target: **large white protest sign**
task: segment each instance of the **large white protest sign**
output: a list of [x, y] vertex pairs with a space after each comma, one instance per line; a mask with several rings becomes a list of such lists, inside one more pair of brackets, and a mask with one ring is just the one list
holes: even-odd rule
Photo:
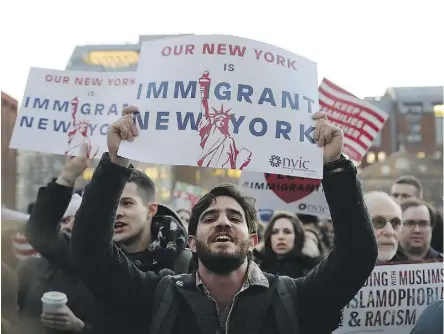
[[276, 174], [249, 172], [244, 171], [241, 175], [239, 183], [244, 193], [256, 199], [256, 205], [259, 209], [269, 211], [283, 210], [301, 214], [315, 215], [324, 218], [330, 218], [330, 213], [321, 182], [321, 180], [288, 176]]
[[29, 74], [24, 96], [14, 129], [10, 144], [11, 148], [58, 154], [77, 155], [83, 142], [88, 144], [91, 156], [99, 157], [102, 152], [107, 151], [106, 136], [108, 125], [120, 118], [122, 109], [127, 103], [135, 84], [134, 72], [109, 73], [66, 71], [32, 68]]
[[375, 138], [382, 129], [385, 123], [388, 118], [388, 114], [383, 110], [372, 104], [357, 97], [326, 79], [323, 79], [319, 89], [320, 106], [321, 110], [327, 112], [330, 121], [336, 124], [342, 128], [344, 132], [344, 153], [348, 155], [350, 159], [356, 162], [360, 162], [371, 146]]
[[315, 63], [282, 49], [256, 41], [230, 36], [213, 35], [209, 36], [185, 36], [147, 42], [142, 45], [136, 80], [137, 86], [134, 103], [140, 108], [140, 113], [135, 118], [141, 130], [134, 142], [125, 142], [120, 146], [119, 155], [138, 160], [152, 163], [263, 171], [314, 178], [322, 178], [323, 166], [322, 150], [313, 141], [314, 122], [310, 118], [318, 109], [317, 69]]
[[404, 334], [410, 332], [421, 313], [433, 300], [444, 298], [444, 271], [442, 262], [433, 262], [431, 263], [388, 265], [376, 266], [364, 286], [344, 310], [342, 324], [333, 334], [339, 334], [354, 333], [358, 334], [371, 333]]

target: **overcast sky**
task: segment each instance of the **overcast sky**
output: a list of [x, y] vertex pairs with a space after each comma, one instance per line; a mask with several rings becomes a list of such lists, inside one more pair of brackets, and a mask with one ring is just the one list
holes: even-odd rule
[[317, 62], [319, 78], [326, 77], [360, 97], [382, 95], [387, 87], [443, 85], [444, 79], [443, 22], [444, 0], [403, 1], [393, 0], [345, 0], [250, 1], [229, 0], [219, 1], [175, 1], [171, 0], [151, 1], [57, 0], [15, 0], [3, 2], [1, 26], [2, 37], [0, 89], [20, 100], [23, 95], [29, 67], [64, 69], [76, 45], [137, 43], [139, 35], [187, 33], [206, 34], [217, 33], [235, 35], [254, 39], [280, 46]]

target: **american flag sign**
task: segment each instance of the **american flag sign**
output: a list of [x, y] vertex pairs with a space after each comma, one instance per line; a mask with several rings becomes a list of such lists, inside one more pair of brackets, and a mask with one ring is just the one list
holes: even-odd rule
[[12, 244], [12, 245], [14, 252], [14, 253], [18, 259], [23, 261], [30, 257], [40, 257], [40, 254], [35, 250], [32, 247], [28, 242], [23, 233], [19, 232], [18, 231], [13, 239]]
[[375, 138], [382, 129], [388, 117], [388, 113], [374, 105], [357, 97], [330, 81], [324, 78], [319, 88], [319, 98], [320, 110], [326, 112], [330, 121], [343, 129], [344, 133], [344, 152], [352, 160], [356, 162], [360, 162], [372, 145]]

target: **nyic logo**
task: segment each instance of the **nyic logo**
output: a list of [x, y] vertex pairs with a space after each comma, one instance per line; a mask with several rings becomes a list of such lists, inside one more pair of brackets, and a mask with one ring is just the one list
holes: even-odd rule
[[303, 211], [307, 211], [313, 213], [326, 213], [327, 211], [325, 207], [320, 205], [310, 204], [300, 203], [298, 206], [299, 210]]
[[280, 166], [282, 162], [281, 158], [279, 156], [273, 155], [272, 155], [269, 160], [270, 165], [273, 167], [280, 167]]
[[291, 170], [292, 171], [300, 170], [303, 171], [315, 171], [310, 168], [310, 162], [309, 160], [305, 160], [301, 157], [298, 159], [289, 158], [285, 157], [281, 157], [276, 155], [272, 155], [269, 160], [270, 165], [273, 167], [277, 168], [279, 167]]

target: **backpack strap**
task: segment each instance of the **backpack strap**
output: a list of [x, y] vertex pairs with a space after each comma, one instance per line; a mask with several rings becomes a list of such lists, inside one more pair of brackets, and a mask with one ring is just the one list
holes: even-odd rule
[[[170, 334], [174, 323], [175, 315], [177, 312], [177, 303], [173, 303], [175, 295], [174, 286], [174, 281], [171, 276], [166, 276], [161, 279], [156, 288], [155, 292], [152, 306], [153, 314], [152, 321], [149, 333], [152, 334]], [[168, 312], [171, 315], [167, 317]], [[172, 315], [174, 311], [174, 316]]]
[[192, 253], [190, 249], [189, 248], [185, 248], [177, 257], [174, 263], [173, 270], [176, 274], [178, 274], [189, 273], [190, 263], [190, 262], [192, 258]]
[[273, 305], [275, 312], [275, 316], [278, 328], [280, 334], [290, 334], [299, 332], [299, 328], [298, 324], [296, 320], [297, 316], [294, 303], [288, 289], [289, 286], [294, 285], [292, 279], [286, 276], [281, 276], [277, 278], [276, 292], [277, 292], [279, 298], [273, 298]]

